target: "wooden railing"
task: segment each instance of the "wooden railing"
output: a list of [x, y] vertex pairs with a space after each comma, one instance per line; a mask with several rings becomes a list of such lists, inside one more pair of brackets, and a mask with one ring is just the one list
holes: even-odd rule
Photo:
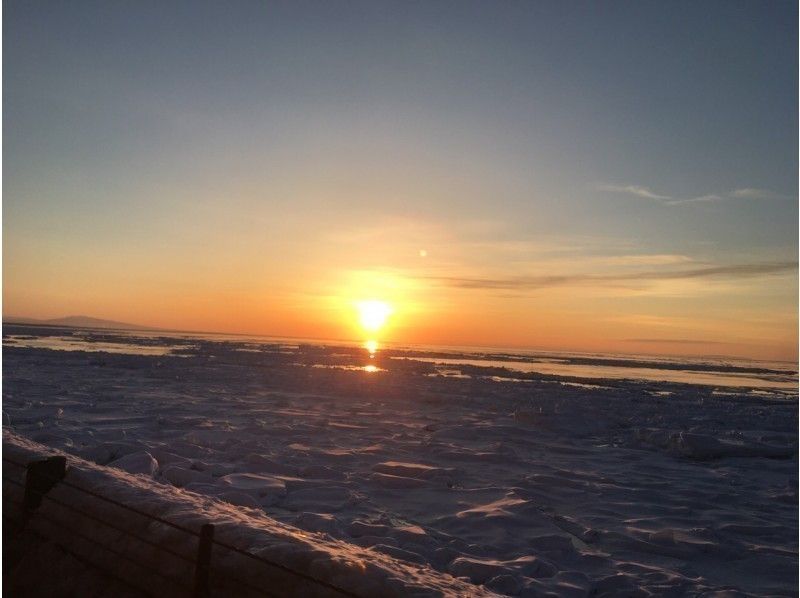
[[[81, 551], [65, 542], [56, 540], [58, 547], [83, 564], [122, 584], [137, 593], [146, 596], [162, 596], [181, 595], [203, 598], [213, 595], [214, 582], [222, 577], [242, 588], [246, 593], [267, 596], [285, 595], [285, 589], [280, 593], [244, 580], [229, 569], [212, 570], [212, 552], [223, 550], [243, 556], [259, 567], [268, 567], [295, 578], [299, 584], [312, 584], [324, 593], [358, 598], [357, 594], [326, 581], [214, 538], [215, 525], [207, 523], [194, 530], [65, 480], [66, 458], [60, 455], [23, 464], [4, 455], [2, 459], [4, 465], [3, 482], [22, 487], [23, 500], [15, 504], [11, 497], [4, 492], [3, 525], [10, 525], [12, 533], [21, 533], [39, 518], [45, 521], [70, 537], [77, 538], [102, 551], [141, 570], [145, 574], [157, 577], [164, 583], [164, 592], [154, 592], [119, 574], [108, 564], [93, 560], [86, 551]], [[192, 580], [178, 578], [162, 571], [150, 563], [141, 562], [128, 552], [122, 551], [75, 526], [68, 525], [61, 519], [50, 516], [40, 507], [45, 500], [108, 529], [119, 533], [155, 550], [180, 560], [193, 568], [194, 575]], [[195, 556], [190, 557], [163, 544], [150, 539], [98, 514], [101, 510], [90, 509], [91, 501], [99, 501], [116, 506], [131, 515], [162, 524], [197, 539]], [[59, 484], [88, 497], [88, 501], [71, 504], [53, 496], [50, 491]], [[24, 482], [7, 474], [6, 466], [25, 470]], [[10, 515], [8, 506], [21, 514], [16, 520]], [[3, 573], [13, 577], [13, 571]]]

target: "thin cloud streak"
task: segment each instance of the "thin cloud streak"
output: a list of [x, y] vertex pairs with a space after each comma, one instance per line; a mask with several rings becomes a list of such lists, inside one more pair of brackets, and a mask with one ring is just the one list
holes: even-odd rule
[[610, 274], [577, 274], [498, 278], [482, 278], [438, 276], [425, 277], [426, 279], [456, 288], [492, 290], [532, 290], [557, 287], [594, 285], [603, 286], [611, 286], [633, 281], [687, 280], [718, 277], [725, 278], [749, 278], [797, 270], [798, 263], [794, 261], [754, 264], [740, 264], [725, 266], [718, 266], [687, 270], [659, 271], [644, 271], [632, 273]]
[[667, 201], [672, 200], [672, 197], [657, 194], [648, 188], [643, 186], [633, 185], [598, 185], [598, 190], [614, 193], [621, 193], [628, 194], [648, 199]]
[[615, 266], [634, 266], [632, 265], [645, 266], [664, 265], [685, 264], [693, 262], [692, 258], [688, 256], [679, 254], [638, 254], [640, 255], [602, 256], [597, 258], [597, 261], [604, 264]]
[[771, 200], [788, 199], [788, 197], [768, 190], [753, 188], [741, 188], [725, 193], [713, 193], [695, 197], [682, 198], [656, 193], [647, 187], [638, 185], [620, 185], [602, 184], [596, 186], [597, 190], [610, 193], [623, 194], [650, 200], [666, 205], [678, 205], [716, 202], [734, 200]]

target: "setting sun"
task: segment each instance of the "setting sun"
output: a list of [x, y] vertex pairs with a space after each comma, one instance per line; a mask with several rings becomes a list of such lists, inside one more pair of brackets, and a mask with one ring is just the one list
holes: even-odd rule
[[367, 331], [374, 332], [382, 328], [393, 311], [390, 305], [386, 302], [375, 300], [362, 301], [357, 303], [357, 307], [359, 315], [359, 321], [362, 327]]

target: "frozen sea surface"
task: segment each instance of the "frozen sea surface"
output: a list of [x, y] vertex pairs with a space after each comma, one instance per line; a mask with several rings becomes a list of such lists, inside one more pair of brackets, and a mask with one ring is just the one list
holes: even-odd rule
[[[641, 357], [449, 352], [392, 348], [371, 357], [360, 347], [224, 337], [103, 332], [5, 326], [4, 330], [3, 425], [32, 439], [88, 458], [236, 504], [259, 507], [275, 519], [444, 571], [508, 595], [694, 595], [728, 590], [730, 595], [796, 595], [798, 566], [797, 429], [796, 368], [785, 365], [713, 360], [695, 363]], [[635, 369], [678, 373], [680, 380], [658, 381], [635, 375]]]

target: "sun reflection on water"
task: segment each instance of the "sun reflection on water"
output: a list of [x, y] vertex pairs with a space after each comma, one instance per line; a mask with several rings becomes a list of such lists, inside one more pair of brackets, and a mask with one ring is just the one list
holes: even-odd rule
[[[374, 359], [375, 356], [378, 349], [378, 342], [373, 339], [369, 339], [364, 342], [363, 347], [368, 351], [370, 360]], [[374, 365], [370, 364], [364, 366], [363, 370], [368, 373], [372, 373], [382, 370]]]

